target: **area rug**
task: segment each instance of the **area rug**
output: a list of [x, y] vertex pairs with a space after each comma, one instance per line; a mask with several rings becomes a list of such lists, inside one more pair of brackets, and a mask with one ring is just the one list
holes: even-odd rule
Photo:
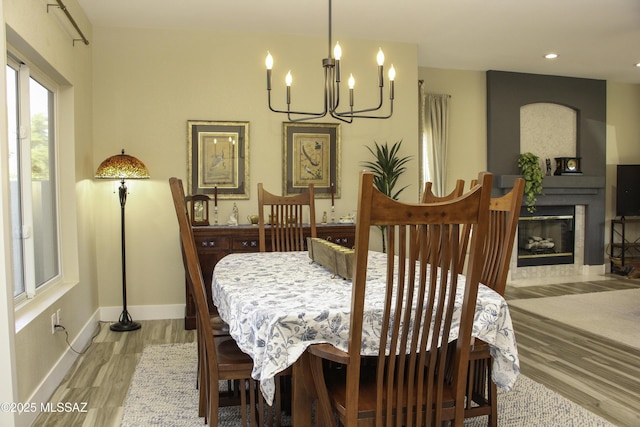
[[640, 315], [640, 289], [621, 290], [538, 298], [521, 299], [509, 301], [510, 306], [516, 307], [556, 321], [624, 344], [640, 350], [640, 330], [637, 326]]
[[[133, 377], [125, 404], [121, 426], [125, 427], [155, 426], [180, 427], [200, 427], [204, 425], [203, 419], [198, 417], [198, 392], [196, 388], [196, 345], [192, 343], [188, 344], [154, 345], [145, 347]], [[522, 375], [521, 374], [513, 390], [507, 393], [499, 393], [498, 410], [499, 416], [498, 425], [502, 427], [540, 426], [553, 427], [580, 426], [580, 427], [613, 426], [606, 421], [558, 394]], [[221, 408], [219, 427], [235, 427], [240, 425], [239, 412], [238, 408]], [[486, 416], [465, 421], [465, 427], [478, 427], [487, 425]]]

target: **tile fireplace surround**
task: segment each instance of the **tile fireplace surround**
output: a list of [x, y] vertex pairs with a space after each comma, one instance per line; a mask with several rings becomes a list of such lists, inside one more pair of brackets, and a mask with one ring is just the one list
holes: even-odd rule
[[564, 277], [604, 273], [604, 265], [600, 266], [589, 266], [584, 264], [585, 209], [585, 205], [576, 205], [575, 210], [574, 227], [575, 231], [574, 254], [574, 264], [546, 265], [541, 266], [521, 267], [517, 267], [517, 245], [514, 245], [511, 261], [508, 281], [517, 280], [526, 280], [539, 279], [547, 277]]

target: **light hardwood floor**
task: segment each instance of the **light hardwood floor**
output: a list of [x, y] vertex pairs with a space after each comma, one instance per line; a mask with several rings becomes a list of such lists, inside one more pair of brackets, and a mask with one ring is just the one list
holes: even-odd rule
[[88, 413], [41, 413], [32, 426], [41, 427], [69, 427], [74, 426], [95, 427], [120, 426], [124, 403], [135, 368], [145, 345], [193, 342], [195, 338], [195, 331], [184, 331], [184, 320], [171, 320], [141, 321], [142, 328], [136, 331], [123, 333], [110, 331], [108, 324], [101, 324], [101, 330], [84, 355], [80, 356], [55, 392], [50, 401], [55, 404], [59, 402], [87, 402]]
[[[620, 426], [640, 426], [640, 351], [519, 309], [512, 307], [511, 311], [518, 344], [522, 373]], [[99, 427], [119, 425], [125, 399], [133, 372], [145, 345], [190, 342], [195, 341], [195, 332], [183, 330], [183, 320], [159, 320], [155, 321], [142, 321], [142, 330], [126, 333], [111, 332], [106, 324], [86, 354], [80, 357], [52, 397], [51, 402], [88, 402], [89, 413], [63, 414], [41, 414], [33, 425], [38, 427], [71, 426]], [[640, 288], [640, 280], [619, 279], [606, 282], [578, 282], [569, 284], [508, 288], [506, 296], [508, 300]]]
[[[518, 348], [522, 373], [619, 426], [640, 426], [640, 351], [616, 341], [592, 334], [515, 307], [510, 306]], [[507, 300], [560, 296], [564, 295], [632, 289], [640, 289], [640, 280], [621, 279], [614, 280], [581, 282], [519, 288], [508, 288], [506, 295]]]

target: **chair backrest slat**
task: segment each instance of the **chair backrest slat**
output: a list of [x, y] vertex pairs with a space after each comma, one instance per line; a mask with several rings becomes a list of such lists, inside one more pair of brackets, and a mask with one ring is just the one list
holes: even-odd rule
[[[304, 228], [304, 207], [308, 206], [309, 216], [309, 224], [311, 237], [316, 237], [315, 203], [314, 186], [310, 184], [307, 191], [297, 195], [281, 196], [273, 194], [264, 189], [263, 184], [258, 183], [259, 249], [263, 252], [267, 250], [267, 232], [271, 243], [269, 251], [301, 251], [305, 249]], [[266, 208], [268, 217], [264, 215]]]
[[[450, 201], [463, 195], [465, 180], [458, 179], [454, 188], [449, 194], [442, 196], [436, 196], [432, 190], [432, 182], [426, 182], [420, 203], [437, 203]], [[462, 269], [466, 258], [467, 242], [469, 237], [470, 227], [466, 227], [460, 237], [461, 242], [460, 251], [458, 255], [458, 261]]]

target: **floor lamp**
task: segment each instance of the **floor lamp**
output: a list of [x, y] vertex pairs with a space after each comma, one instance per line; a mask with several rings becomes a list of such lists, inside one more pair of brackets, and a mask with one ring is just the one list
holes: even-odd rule
[[123, 309], [118, 322], [111, 325], [110, 328], [112, 331], [123, 332], [136, 330], [140, 328], [141, 324], [132, 320], [127, 308], [126, 269], [125, 240], [125, 207], [127, 195], [127, 188], [124, 180], [137, 179], [147, 179], [150, 177], [147, 169], [143, 162], [132, 156], [125, 154], [123, 149], [121, 154], [112, 156], [103, 161], [98, 168], [95, 174], [95, 178], [102, 179], [120, 179], [119, 196], [121, 211], [121, 244], [122, 266], [122, 289]]

